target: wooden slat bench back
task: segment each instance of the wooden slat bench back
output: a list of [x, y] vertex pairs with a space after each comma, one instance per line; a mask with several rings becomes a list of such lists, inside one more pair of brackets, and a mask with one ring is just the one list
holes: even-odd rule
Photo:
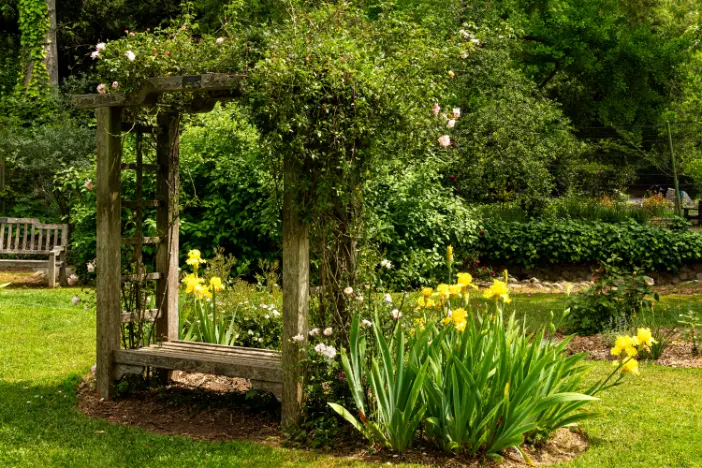
[[29, 255], [33, 254], [46, 255], [58, 250], [66, 250], [68, 242], [68, 224], [46, 224], [36, 219], [30, 218], [0, 218], [0, 254], [12, 254]]

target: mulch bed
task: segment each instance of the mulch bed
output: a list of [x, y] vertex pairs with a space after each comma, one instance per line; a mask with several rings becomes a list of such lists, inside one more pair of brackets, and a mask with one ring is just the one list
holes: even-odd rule
[[[651, 361], [657, 364], [677, 368], [702, 368], [702, 356], [692, 356], [692, 344], [684, 339], [681, 331], [670, 332], [672, 333], [670, 340], [670, 344], [664, 351], [660, 359], [656, 361]], [[613, 360], [610, 350], [613, 345], [613, 337], [605, 335], [594, 335], [592, 336], [575, 336], [568, 347], [568, 351], [572, 353], [586, 353], [590, 359], [597, 360]]]
[[[125, 394], [112, 401], [101, 400], [95, 393], [95, 383], [92, 375], [83, 380], [78, 389], [78, 406], [80, 411], [91, 417], [103, 419], [116, 424], [137, 426], [158, 434], [183, 436], [198, 440], [247, 440], [268, 445], [282, 446], [286, 439], [279, 425], [279, 405], [273, 396], [263, 401], [258, 397], [251, 399], [245, 397], [251, 386], [246, 380], [198, 373], [176, 372], [172, 383], [165, 387], [147, 388]], [[448, 455], [426, 442], [400, 454], [376, 446], [371, 453], [367, 444], [354, 433], [351, 439], [341, 440], [317, 451], [321, 454], [336, 456], [368, 463], [385, 464], [410, 463], [451, 467], [530, 467], [516, 450], [507, 450], [502, 464], [474, 458]], [[564, 429], [558, 431], [553, 439], [542, 447], [523, 446], [524, 450], [536, 465], [551, 465], [572, 459], [587, 450], [588, 440], [581, 431]]]

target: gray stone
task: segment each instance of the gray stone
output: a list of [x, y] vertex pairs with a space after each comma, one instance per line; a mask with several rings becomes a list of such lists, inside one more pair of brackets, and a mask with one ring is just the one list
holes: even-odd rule
[[529, 282], [532, 284], [538, 284], [541, 282], [535, 277], [533, 277], [529, 279]]
[[701, 273], [697, 273], [696, 275], [696, 279], [699, 280], [701, 280], [702, 282], [702, 271]]

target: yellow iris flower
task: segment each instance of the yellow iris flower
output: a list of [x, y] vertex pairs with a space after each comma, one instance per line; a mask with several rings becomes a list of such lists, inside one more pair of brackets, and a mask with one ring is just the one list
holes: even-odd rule
[[617, 336], [615, 343], [615, 345], [611, 350], [611, 355], [618, 356], [625, 352], [629, 357], [637, 356], [638, 351], [636, 348], [638, 342], [635, 337], [627, 336]]
[[639, 364], [637, 360], [632, 358], [627, 361], [623, 366], [621, 370], [622, 373], [630, 373], [634, 375], [639, 375]]
[[203, 279], [198, 277], [194, 274], [187, 274], [182, 281], [186, 287], [186, 293], [193, 293], [196, 287], [196, 286], [200, 285], [204, 283]]
[[509, 296], [509, 290], [506, 283], [496, 279], [494, 279], [493, 285], [488, 288], [483, 294], [485, 298], [495, 298], [496, 300], [501, 299], [506, 303], [512, 302]]
[[467, 311], [462, 308], [458, 308], [452, 311], [451, 318], [454, 324], [455, 328], [459, 331], [463, 331], [466, 325]]
[[450, 296], [456, 297], [460, 297], [463, 290], [463, 286], [459, 284], [449, 285], [449, 292]]
[[210, 288], [217, 292], [222, 290], [224, 289], [222, 280], [218, 277], [212, 277], [210, 280]]
[[423, 288], [422, 290], [422, 294], [424, 297], [428, 297], [433, 293], [433, 289], [431, 288]]
[[643, 346], [648, 347], [657, 342], [657, 341], [653, 339], [652, 334], [650, 328], [640, 328], [637, 330], [637, 334], [636, 338], [639, 345]]

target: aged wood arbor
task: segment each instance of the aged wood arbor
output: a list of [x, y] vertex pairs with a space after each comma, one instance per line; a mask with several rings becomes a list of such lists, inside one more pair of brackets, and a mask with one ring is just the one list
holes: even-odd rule
[[[97, 358], [96, 374], [98, 393], [109, 400], [113, 395], [115, 379], [125, 370], [146, 367], [157, 368], [165, 379], [170, 370], [197, 371], [250, 379], [253, 385], [282, 395], [282, 418], [284, 424], [298, 423], [301, 413], [303, 389], [299, 347], [290, 340], [299, 333], [306, 337], [309, 300], [309, 246], [308, 229], [300, 217], [294, 189], [298, 176], [296, 168], [287, 160], [284, 165], [283, 250], [283, 321], [282, 352], [178, 341], [178, 271], [179, 223], [178, 219], [179, 155], [179, 113], [209, 112], [218, 101], [237, 97], [238, 76], [225, 74], [202, 75], [155, 78], [146, 80], [135, 93], [73, 95], [73, 104], [79, 108], [92, 108], [97, 110]], [[120, 298], [122, 282], [135, 281], [157, 281], [155, 307], [147, 312], [155, 324], [156, 344], [138, 349], [120, 349], [120, 324], [130, 321], [130, 314], [123, 312]], [[151, 132], [156, 133], [156, 164], [144, 164], [138, 150], [136, 164], [122, 164], [122, 131]], [[134, 245], [136, 267], [139, 272], [143, 244], [156, 244], [155, 271], [144, 275], [122, 275], [121, 245]], [[156, 129], [144, 129], [123, 121], [123, 109], [141, 107], [157, 107]], [[143, 237], [141, 222], [142, 208], [156, 208], [158, 237]], [[136, 171], [137, 187], [136, 200], [122, 200], [121, 171]], [[157, 195], [154, 200], [142, 200], [141, 181], [145, 170], [155, 173]], [[136, 221], [135, 237], [122, 238], [122, 208], [133, 210]], [[180, 92], [186, 105], [172, 106], [164, 101], [164, 95]]]

